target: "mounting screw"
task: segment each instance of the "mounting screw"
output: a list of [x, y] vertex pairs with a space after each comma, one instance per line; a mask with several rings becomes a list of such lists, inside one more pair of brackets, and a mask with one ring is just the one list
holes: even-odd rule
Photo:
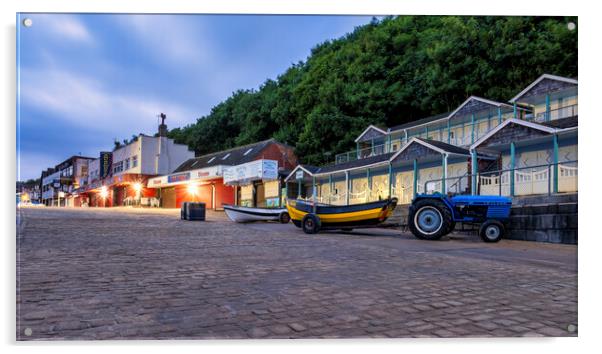
[[568, 332], [574, 333], [575, 331], [576, 333], [577, 328], [578, 327], [572, 324], [569, 324], [567, 327]]
[[576, 28], [576, 24], [573, 22], [569, 22], [567, 25], [568, 30], [572, 31]]
[[31, 27], [33, 23], [32, 19], [28, 18], [25, 18], [22, 22], [25, 27]]
[[27, 327], [29, 328], [25, 328], [24, 333], [25, 336], [31, 336], [33, 332], [31, 328]]

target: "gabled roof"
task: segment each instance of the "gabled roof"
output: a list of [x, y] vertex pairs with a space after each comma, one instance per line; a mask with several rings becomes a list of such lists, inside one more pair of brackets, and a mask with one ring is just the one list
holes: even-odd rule
[[295, 175], [298, 170], [303, 170], [303, 171], [311, 176], [313, 176], [320, 168], [316, 166], [310, 165], [305, 165], [299, 164], [301, 165], [298, 165], [286, 176], [285, 181], [288, 181], [291, 177]]
[[511, 118], [506, 120], [501, 124], [498, 125], [493, 129], [473, 143], [470, 147], [470, 151], [476, 148], [495, 134], [510, 124], [516, 124], [520, 125], [541, 131], [551, 134], [553, 134], [564, 129], [559, 129], [527, 121], [513, 118]]
[[465, 155], [470, 156], [470, 151], [466, 149], [442, 142], [423, 138], [413, 137], [401, 149], [391, 156], [390, 160], [394, 160], [396, 158], [412, 144], [415, 143], [420, 144], [428, 148], [438, 152], [442, 154], [452, 154]]
[[387, 133], [387, 131], [380, 128], [374, 125], [369, 125], [355, 140], [355, 142], [357, 142], [366, 134], [371, 130], [373, 129], [384, 135], [388, 134]]
[[570, 78], [564, 77], [548, 74], [543, 74], [537, 79], [528, 86], [509, 101], [509, 102], [513, 103], [528, 92], [534, 87], [542, 81], [542, 80], [547, 79], [564, 82], [572, 84], [578, 85], [578, 81], [579, 80]]
[[466, 105], [470, 102], [474, 100], [480, 101], [480, 102], [497, 107], [501, 107], [504, 106], [504, 107], [513, 108], [512, 106], [505, 103], [495, 101], [476, 96], [471, 96], [464, 101], [464, 102], [448, 115], [448, 119], [452, 117], [458, 112]]
[[456, 154], [463, 155], [470, 155], [470, 151], [467, 149], [450, 144], [441, 141], [421, 138], [417, 137], [416, 139], [421, 141], [440, 150], [441, 152], [446, 153]]
[[255, 160], [259, 157], [264, 148], [273, 143], [283, 145], [274, 139], [269, 139], [263, 141], [233, 148], [192, 158], [181, 164], [174, 172], [181, 172], [220, 165], [231, 166], [242, 164]]

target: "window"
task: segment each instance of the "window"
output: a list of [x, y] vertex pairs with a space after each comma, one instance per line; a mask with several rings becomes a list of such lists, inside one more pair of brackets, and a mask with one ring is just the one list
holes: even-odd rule
[[222, 157], [222, 160], [226, 160], [230, 155], [230, 153], [228, 153]]
[[130, 160], [131, 159], [127, 158], [125, 160], [125, 170], [129, 170], [130, 168]]
[[215, 158], [216, 157], [212, 157], [207, 163], [211, 163]]
[[113, 169], [113, 173], [118, 173], [123, 171], [123, 161], [118, 162], [114, 163]]
[[250, 153], [253, 149], [254, 148], [251, 148], [247, 150], [243, 155], [244, 156], [245, 156]]
[[138, 156], [136, 155], [134, 156], [132, 156], [131, 159], [132, 161], [131, 162], [132, 168], [134, 168], [138, 166]]

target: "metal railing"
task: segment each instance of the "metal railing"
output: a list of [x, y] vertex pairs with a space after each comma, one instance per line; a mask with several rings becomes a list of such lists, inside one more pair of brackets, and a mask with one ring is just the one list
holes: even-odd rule
[[573, 117], [578, 115], [578, 104], [562, 107], [555, 109], [549, 111], [549, 117], [547, 117], [548, 112], [541, 112], [531, 118], [531, 121], [536, 122], [543, 122], [552, 120], [556, 120], [564, 118]]
[[[555, 163], [477, 173], [476, 180], [475, 195], [483, 195], [516, 196], [569, 193], [578, 191], [578, 173], [577, 160]], [[426, 181], [422, 190], [428, 193], [436, 192], [458, 194], [472, 194], [473, 174], [466, 175]], [[445, 188], [442, 187], [445, 182]]]

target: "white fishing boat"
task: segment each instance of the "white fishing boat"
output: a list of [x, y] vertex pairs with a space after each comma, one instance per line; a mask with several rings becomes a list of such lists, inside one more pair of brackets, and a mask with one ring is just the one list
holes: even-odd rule
[[278, 221], [282, 223], [287, 223], [290, 221], [290, 217], [286, 208], [257, 208], [237, 206], [227, 205], [223, 206], [226, 214], [232, 221], [242, 223], [256, 221]]

